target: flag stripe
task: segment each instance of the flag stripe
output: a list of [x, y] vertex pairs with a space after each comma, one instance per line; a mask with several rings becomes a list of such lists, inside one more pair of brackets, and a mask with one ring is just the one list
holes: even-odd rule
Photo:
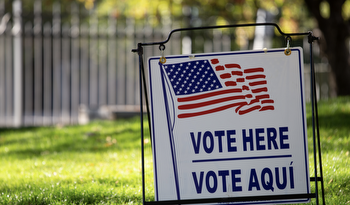
[[235, 86], [238, 84], [236, 82], [232, 81], [226, 81], [225, 84], [227, 86]]
[[253, 93], [266, 92], [269, 90], [265, 87], [262, 88], [254, 89], [251, 90], [252, 92]]
[[247, 81], [248, 80], [251, 80], [260, 78], [264, 78], [264, 80], [266, 76], [261, 74], [259, 75], [246, 76]]
[[216, 71], [220, 71], [225, 70], [224, 66], [220, 66], [222, 65], [218, 66], [215, 67]]
[[244, 73], [249, 73], [260, 72], [264, 72], [264, 69], [262, 68], [249, 68], [251, 69], [246, 69], [245, 68]]
[[240, 68], [242, 67], [238, 64], [225, 64], [225, 67], [228, 68]]
[[267, 84], [267, 81], [257, 81], [255, 82], [251, 82], [250, 81], [249, 86], [254, 86]]
[[245, 78], [237, 78], [237, 82], [245, 82]]
[[221, 74], [220, 77], [222, 79], [224, 79], [231, 78], [231, 74], [227, 73], [223, 73], [225, 74]]
[[234, 88], [236, 89], [221, 90], [213, 92], [197, 95], [196, 96], [182, 97], [177, 99], [178, 102], [186, 102], [196, 100], [202, 99], [219, 95], [233, 93], [238, 93], [242, 92], [242, 89]]
[[274, 110], [274, 106], [265, 106], [261, 108], [260, 111], [270, 110]]
[[247, 97], [243, 95], [237, 95], [239, 96], [234, 96], [222, 98], [208, 101], [199, 103], [190, 104], [182, 105], [178, 106], [179, 109], [182, 110], [198, 108], [210, 105], [216, 104], [233, 100], [244, 99]]
[[232, 71], [231, 74], [234, 75], [243, 76], [243, 72], [241, 71]]
[[267, 100], [262, 100], [261, 103], [263, 104], [270, 103], [274, 103], [274, 100], [269, 99]]
[[219, 60], [217, 59], [211, 59], [211, 63], [214, 64], [220, 63], [219, 62]]
[[261, 108], [261, 106], [260, 105], [256, 105], [256, 106], [249, 108], [245, 110], [240, 110], [238, 113], [241, 115], [251, 112], [255, 110], [257, 110]]
[[243, 106], [248, 104], [245, 102], [238, 102], [240, 103], [235, 103], [219, 107], [212, 109], [199, 112], [189, 113], [180, 114], [179, 113], [178, 118], [185, 118], [194, 117], [202, 115], [204, 115], [221, 111], [234, 107], [239, 106]]

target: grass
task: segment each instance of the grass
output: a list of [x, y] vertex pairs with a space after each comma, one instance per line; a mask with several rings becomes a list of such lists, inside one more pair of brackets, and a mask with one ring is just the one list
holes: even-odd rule
[[[85, 126], [51, 127], [13, 129], [0, 129], [0, 204], [140, 204], [141, 198], [140, 139], [139, 141], [140, 132], [138, 119], [130, 120], [107, 121], [93, 122]], [[147, 158], [151, 158], [150, 143], [146, 143]], [[152, 180], [152, 174], [148, 172], [147, 179]], [[148, 182], [151, 186], [153, 182]]]
[[[45, 204], [141, 204], [141, 196], [140, 139], [139, 118], [129, 120], [107, 121], [97, 121], [83, 126], [49, 127], [10, 129], [0, 129], [0, 204], [23, 204], [28, 205]], [[350, 204], [350, 97], [319, 102], [319, 117], [325, 189], [325, 196], [327, 204]], [[145, 140], [146, 152], [146, 200], [153, 200], [153, 179], [151, 153], [149, 140]], [[310, 172], [313, 176], [312, 134], [310, 109], [308, 109], [308, 126], [310, 165]], [[312, 204], [315, 204], [315, 199], [312, 199]], [[146, 131], [146, 136], [150, 135]]]

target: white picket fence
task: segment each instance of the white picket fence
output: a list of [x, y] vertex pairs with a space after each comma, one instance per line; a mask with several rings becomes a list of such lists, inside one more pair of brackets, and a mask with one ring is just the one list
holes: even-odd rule
[[[138, 56], [130, 51], [140, 42], [164, 41], [171, 30], [180, 26], [170, 23], [159, 29], [152, 28], [146, 21], [141, 25], [137, 25], [133, 19], [99, 18], [92, 12], [88, 13], [72, 3], [68, 17], [66, 11], [61, 11], [61, 6], [57, 1], [53, 6], [51, 15], [43, 12], [41, 1], [37, 0], [33, 6], [33, 12], [28, 15], [21, 12], [21, 0], [14, 0], [11, 12], [5, 9], [5, 0], [0, 0], [0, 127], [25, 126], [40, 126], [60, 124], [76, 124], [94, 116], [109, 117], [111, 112], [135, 111], [139, 108]], [[195, 39], [196, 47], [187, 34], [175, 34], [166, 46], [165, 55], [195, 52], [212, 52], [236, 50], [233, 33], [224, 33], [219, 30], [211, 30], [199, 34]], [[145, 58], [160, 54], [158, 47], [145, 47]]]

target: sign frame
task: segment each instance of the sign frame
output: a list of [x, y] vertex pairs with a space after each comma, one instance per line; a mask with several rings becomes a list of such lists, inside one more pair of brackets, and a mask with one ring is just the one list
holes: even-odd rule
[[[319, 197], [322, 197], [323, 204], [325, 204], [323, 179], [322, 164], [321, 150], [318, 124], [317, 99], [316, 93], [314, 63], [313, 61], [312, 46], [313, 41], [319, 39], [313, 35], [312, 32], [300, 33], [284, 33], [276, 23], [258, 23], [256, 24], [243, 24], [219, 26], [187, 28], [183, 28], [172, 30], [165, 41], [160, 42], [142, 43], [138, 43], [138, 48], [131, 51], [139, 54], [139, 59], [140, 105], [141, 135], [141, 150], [142, 182], [142, 203], [147, 205], [148, 204], [182, 204], [205, 203], [216, 203], [230, 202], [259, 201], [267, 201], [282, 199], [316, 198], [316, 204], [319, 204]], [[192, 30], [215, 29], [224, 28], [247, 27], [251, 26], [273, 26], [278, 30], [281, 35], [286, 36], [287, 46], [286, 51], [286, 55], [290, 52], [289, 45], [289, 41], [291, 40], [291, 36], [308, 36], [308, 41], [310, 45], [310, 57], [311, 85], [312, 117], [314, 157], [314, 163], [315, 177], [310, 177], [310, 181], [315, 181], [315, 193], [305, 194], [295, 194], [260, 196], [238, 197], [233, 197], [201, 199], [174, 200], [164, 201], [166, 200], [158, 201], [145, 201], [145, 179], [144, 175], [145, 171], [144, 160], [144, 145], [143, 106], [143, 89], [145, 93], [146, 105], [149, 121], [150, 123], [150, 116], [146, 82], [143, 61], [143, 46], [150, 46], [159, 45], [160, 51], [164, 50], [165, 46], [164, 45], [169, 41], [171, 36], [174, 32], [178, 32]], [[321, 182], [321, 187], [318, 186], [318, 182]], [[161, 57], [165, 60], [164, 56]], [[317, 165], [319, 165], [319, 171]], [[317, 173], [320, 172], [320, 175]]]

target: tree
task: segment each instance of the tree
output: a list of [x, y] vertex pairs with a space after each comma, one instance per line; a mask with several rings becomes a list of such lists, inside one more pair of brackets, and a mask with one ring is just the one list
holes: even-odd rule
[[345, 0], [330, 0], [326, 1], [320, 0], [305, 0], [306, 5], [317, 21], [319, 29], [320, 29], [323, 35], [321, 41], [321, 49], [327, 58], [333, 75], [335, 79], [337, 95], [341, 96], [344, 95], [350, 95], [350, 63], [348, 41], [350, 34], [350, 17], [349, 13], [350, 2]]
[[256, 20], [257, 9], [262, 8], [276, 15], [275, 22], [279, 24], [284, 32], [305, 32], [316, 26], [313, 20], [312, 16], [315, 18], [319, 28], [323, 34], [321, 41], [321, 50], [327, 59], [331, 69], [331, 73], [334, 78], [337, 95], [350, 95], [350, 63], [348, 43], [348, 39], [350, 36], [350, 0], [247, 0], [152, 0], [152, 4], [147, 0], [122, 0], [118, 1], [108, 0], [101, 0], [98, 10], [103, 13], [106, 12], [119, 14], [123, 13], [129, 16], [133, 16], [139, 18], [151, 17], [155, 25], [160, 23], [162, 18], [168, 18], [179, 19], [184, 16], [184, 8], [189, 8], [196, 15], [186, 20], [191, 22], [190, 26], [202, 26], [204, 21], [207, 25], [224, 24], [224, 23], [231, 24], [253, 22]]

